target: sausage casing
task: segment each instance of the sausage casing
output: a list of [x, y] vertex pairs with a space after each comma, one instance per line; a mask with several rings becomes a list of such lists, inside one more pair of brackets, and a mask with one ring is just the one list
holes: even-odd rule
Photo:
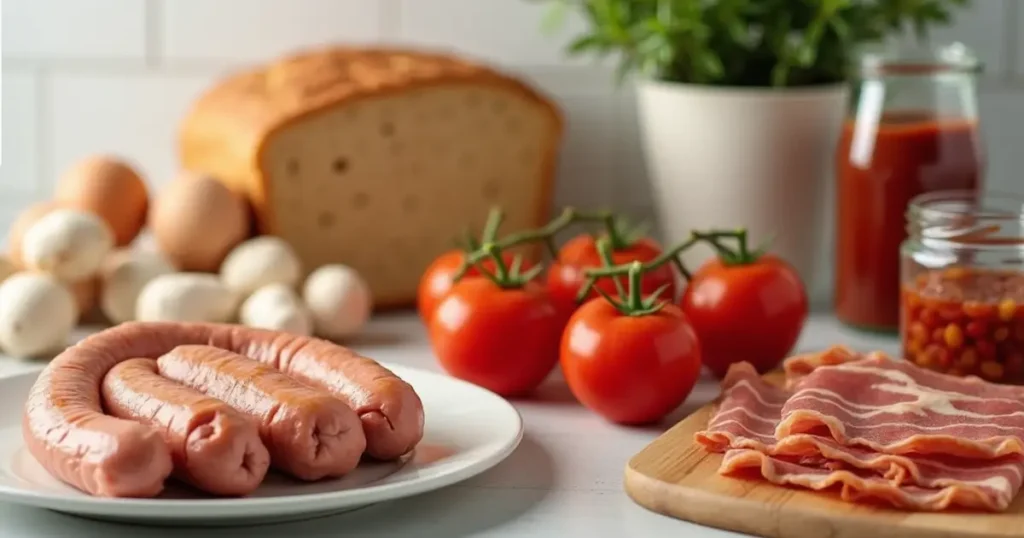
[[114, 365], [131, 358], [157, 358], [182, 345], [208, 345], [232, 351], [275, 367], [295, 378], [325, 388], [345, 402], [361, 419], [369, 455], [386, 460], [409, 452], [422, 438], [424, 419], [422, 403], [411, 386], [380, 365], [345, 348], [326, 341], [310, 337], [232, 325], [208, 323], [127, 322], [94, 334], [63, 351], [46, 366], [32, 387], [24, 408], [23, 433], [29, 451], [54, 477], [95, 496], [141, 497], [158, 495], [173, 468], [169, 449], [158, 430], [136, 422], [102, 414], [100, 388], [103, 377]]
[[224, 402], [158, 375], [156, 359], [135, 358], [119, 363], [107, 373], [103, 380], [101, 392], [105, 411], [112, 416], [137, 421], [158, 429], [169, 447], [174, 465], [174, 475], [201, 490], [218, 495], [246, 495], [258, 488], [269, 468], [270, 456], [253, 421]]
[[270, 366], [229, 351], [209, 346], [178, 346], [157, 360], [160, 375], [223, 401], [253, 419], [258, 426], [260, 435], [270, 452], [271, 465], [303, 481], [346, 475], [357, 466], [367, 444], [359, 419], [345, 403], [324, 391], [307, 386]]

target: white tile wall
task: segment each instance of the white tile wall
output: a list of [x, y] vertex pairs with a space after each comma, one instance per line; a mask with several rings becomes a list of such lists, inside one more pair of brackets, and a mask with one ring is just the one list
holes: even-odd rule
[[987, 187], [999, 191], [1024, 194], [1024, 179], [1021, 155], [1024, 141], [1024, 93], [1007, 89], [997, 89], [984, 92], [982, 96], [980, 115], [988, 159], [988, 170], [986, 176]]
[[90, 58], [142, 60], [146, 53], [145, 11], [147, 3], [140, 0], [15, 0], [3, 2], [2, 23], [2, 48], [5, 56], [45, 59], [69, 59]]
[[512, 65], [531, 66], [564, 65], [568, 63], [583, 63], [578, 59], [568, 60], [563, 53], [564, 47], [582, 28], [582, 21], [578, 17], [567, 16], [563, 27], [553, 33], [542, 32], [542, 22], [550, 3], [536, 0], [401, 0], [400, 41], [454, 50], [486, 60]]
[[26, 73], [6, 72], [0, 78], [0, 93], [2, 93], [2, 144], [0, 158], [0, 199], [35, 195], [38, 189], [37, 174], [37, 148], [38, 134], [36, 121], [38, 106], [38, 82], [35, 76]]
[[374, 1], [359, 0], [220, 0], [174, 0], [161, 3], [160, 49], [162, 56], [169, 60], [222, 60], [248, 62], [270, 58], [291, 50], [336, 40], [359, 42], [373, 41], [379, 37], [381, 20]]
[[1016, 32], [1007, 37], [1008, 47], [1012, 52], [1011, 56], [1015, 59], [1015, 74], [1017, 77], [1024, 78], [1024, 7], [1019, 0], [1014, 0], [1008, 10], [1011, 15], [1010, 21]]
[[534, 69], [518, 72], [550, 97], [560, 102], [566, 122], [564, 144], [554, 198], [556, 206], [571, 204], [589, 207], [607, 206], [615, 199], [613, 189], [616, 176], [617, 156], [614, 151], [602, 151], [597, 148], [616, 148], [618, 143], [618, 104], [610, 87], [603, 83], [606, 73], [598, 72], [569, 76], [549, 69], [545, 70]]
[[113, 152], [135, 163], [151, 187], [158, 187], [173, 177], [177, 170], [175, 153], [178, 124], [193, 99], [214, 80], [214, 76], [158, 76], [149, 74], [114, 75], [62, 74], [52, 76], [49, 89], [51, 112], [46, 124], [51, 150], [38, 181], [52, 186], [55, 178], [79, 159], [96, 152]]
[[932, 38], [940, 42], [961, 41], [970, 46], [986, 66], [986, 70], [992, 73], [1005, 73], [1009, 71], [1009, 54], [1006, 48], [1006, 34], [1002, 31], [1006, 26], [1006, 15], [1008, 11], [1008, 4], [1020, 0], [975, 0], [975, 7], [970, 11], [965, 12], [959, 17], [955, 26], [935, 30]]
[[[638, 217], [651, 218], [651, 199], [642, 158], [632, 91], [614, 87], [608, 64], [595, 65], [591, 59], [566, 59], [563, 46], [584, 26], [580, 18], [570, 16], [563, 31], [548, 36], [540, 31], [546, 6], [535, 0], [5, 0], [0, 15], [3, 51], [3, 159], [0, 168], [0, 230], [20, 205], [48, 194], [56, 175], [82, 156], [95, 152], [113, 152], [135, 161], [154, 188], [177, 172], [174, 144], [178, 123], [190, 101], [223, 71], [289, 51], [333, 41], [370, 42], [379, 40], [457, 50], [522, 74], [560, 101], [570, 122], [556, 195], [558, 203], [616, 207]], [[1024, 193], [1019, 172], [1024, 166], [1020, 143], [1024, 136], [1024, 37], [1016, 35], [1024, 26], [1024, 7], [1019, 0], [975, 0], [975, 7], [951, 29], [936, 32], [937, 40], [961, 40], [976, 50], [988, 66], [982, 99], [982, 117], [991, 160], [990, 185]]]

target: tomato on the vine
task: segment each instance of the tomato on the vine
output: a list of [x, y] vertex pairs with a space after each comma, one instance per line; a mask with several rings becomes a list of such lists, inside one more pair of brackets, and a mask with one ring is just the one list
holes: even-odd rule
[[693, 325], [701, 342], [704, 363], [715, 376], [722, 378], [732, 363], [748, 361], [761, 373], [774, 369], [791, 351], [799, 338], [808, 314], [808, 300], [804, 285], [792, 266], [774, 255], [746, 255], [744, 245], [735, 259], [712, 258], [693, 274], [680, 302], [683, 310]]
[[[578, 307], [577, 297], [586, 280], [585, 269], [601, 267], [605, 264], [597, 247], [597, 240], [589, 234], [582, 234], [566, 242], [559, 251], [556, 259], [549, 268], [547, 278], [547, 286], [555, 301], [567, 316]], [[618, 247], [611, 241], [611, 260], [614, 265], [628, 263], [633, 261], [650, 262], [662, 254], [662, 247], [651, 238], [644, 237], [629, 241], [622, 241]], [[663, 296], [671, 299], [676, 295], [676, 273], [671, 265], [664, 264], [643, 274], [641, 285], [643, 294], [648, 295], [667, 285]], [[596, 287], [610, 295], [616, 295], [615, 282], [609, 277], [601, 277], [596, 282]], [[592, 290], [585, 299], [591, 299], [599, 296], [597, 290]]]
[[[451, 289], [453, 277], [460, 268], [466, 255], [463, 250], [456, 249], [447, 252], [436, 258], [426, 269], [420, 279], [417, 291], [417, 310], [422, 320], [428, 323], [438, 304]], [[475, 264], [470, 266], [465, 273], [466, 277], [481, 275], [478, 266]], [[495, 271], [495, 265], [492, 259], [486, 259], [479, 263], [488, 271]], [[512, 253], [502, 253], [502, 258], [509, 266], [514, 258]]]
[[570, 318], [561, 342], [560, 363], [569, 389], [582, 404], [611, 422], [630, 425], [655, 422], [682, 404], [693, 390], [701, 370], [701, 344], [681, 309], [671, 303], [647, 312], [628, 314], [604, 298], [596, 298], [584, 303]]
[[528, 281], [505, 288], [485, 275], [461, 278], [440, 301], [428, 324], [429, 336], [433, 351], [445, 371], [454, 377], [479, 385], [503, 396], [519, 396], [532, 392], [557, 365], [559, 344], [563, 326], [560, 315], [542, 285]]

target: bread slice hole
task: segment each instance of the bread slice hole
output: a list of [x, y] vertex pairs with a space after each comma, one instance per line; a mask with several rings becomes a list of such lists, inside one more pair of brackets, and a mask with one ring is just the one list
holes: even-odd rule
[[353, 195], [352, 201], [352, 205], [354, 209], [363, 209], [367, 207], [369, 203], [370, 199], [368, 194], [364, 192], [358, 192]]
[[332, 167], [335, 173], [342, 174], [346, 172], [349, 168], [349, 164], [347, 159], [343, 157], [339, 157], [334, 160], [332, 164]]
[[319, 228], [324, 229], [328, 229], [333, 227], [335, 223], [335, 218], [334, 214], [327, 212], [323, 212], [318, 215], [317, 220], [317, 224]]
[[419, 198], [414, 195], [406, 195], [402, 200], [402, 207], [404, 211], [409, 212], [415, 212], [419, 207]]
[[289, 159], [287, 162], [286, 167], [288, 174], [293, 176], [298, 174], [300, 169], [299, 163], [297, 159]]
[[484, 183], [482, 189], [482, 194], [486, 200], [495, 200], [501, 195], [501, 186], [499, 181], [495, 179], [491, 179]]
[[381, 123], [379, 129], [382, 136], [386, 137], [390, 137], [394, 135], [395, 129], [394, 123], [390, 121], [386, 121]]

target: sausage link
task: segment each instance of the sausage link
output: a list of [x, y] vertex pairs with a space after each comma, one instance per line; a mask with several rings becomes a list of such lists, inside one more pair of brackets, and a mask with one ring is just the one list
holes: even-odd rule
[[178, 347], [156, 360], [160, 375], [223, 401], [255, 420], [259, 427], [260, 436], [270, 451], [272, 465], [297, 478], [310, 481], [346, 475], [357, 466], [366, 446], [366, 440], [358, 417], [345, 403], [326, 392], [305, 385], [270, 366], [229, 351], [209, 346], [186, 345]]
[[218, 495], [239, 496], [249, 494], [259, 486], [268, 471], [270, 456], [260, 437], [255, 423], [226, 403], [160, 376], [155, 359], [137, 358], [122, 362], [110, 370], [103, 379], [101, 390], [105, 412], [115, 417], [133, 420], [159, 429], [169, 447], [174, 467], [174, 475], [201, 490]]
[[286, 373], [291, 377], [327, 391], [340, 398], [354, 410], [361, 420], [367, 441], [367, 455], [380, 460], [391, 460], [409, 453], [422, 439], [424, 428], [424, 415], [422, 401], [411, 385], [377, 362], [326, 340], [286, 333], [266, 338], [241, 338], [241, 333], [231, 333], [237, 338], [231, 347], [241, 354], [271, 365]]
[[169, 449], [156, 429], [136, 422], [103, 415], [100, 403], [100, 384], [107, 371], [120, 362], [132, 358], [157, 358], [180, 345], [208, 345], [229, 350], [272, 366], [293, 377], [328, 390], [350, 406], [361, 419], [369, 456], [387, 460], [408, 453], [422, 439], [424, 419], [422, 404], [412, 387], [382, 366], [343, 347], [316, 338], [233, 325], [207, 323], [129, 322], [95, 333], [63, 351], [44, 368], [30, 391], [23, 419], [23, 434], [30, 452], [53, 476], [90, 494], [112, 496], [156, 496], [173, 468]]

